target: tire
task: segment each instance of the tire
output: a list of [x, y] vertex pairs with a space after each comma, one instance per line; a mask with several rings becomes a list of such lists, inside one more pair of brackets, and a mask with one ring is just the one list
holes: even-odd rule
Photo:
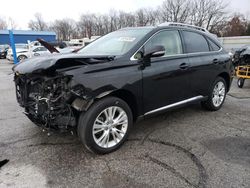
[[237, 84], [239, 88], [243, 88], [245, 80], [246, 79], [240, 78], [239, 78], [237, 82]]
[[[107, 97], [100, 100], [93, 104], [86, 112], [82, 112], [80, 116], [77, 129], [78, 135], [80, 139], [84, 145], [89, 151], [99, 154], [104, 154], [112, 152], [119, 148], [123, 144], [127, 138], [131, 127], [133, 123], [133, 118], [131, 110], [127, 103], [120, 99], [115, 97]], [[119, 114], [120, 116], [120, 121], [117, 121]], [[120, 124], [116, 125], [117, 122], [120, 122]], [[110, 116], [110, 119], [106, 118]], [[96, 133], [93, 133], [95, 129]]]
[[18, 61], [20, 62], [24, 60], [25, 59], [27, 59], [27, 56], [23, 55], [19, 55], [21, 56], [18, 56]]
[[217, 77], [212, 86], [209, 93], [208, 98], [206, 101], [201, 102], [202, 107], [206, 109], [207, 110], [211, 111], [215, 111], [219, 110], [222, 106], [225, 100], [226, 96], [226, 84], [225, 80], [221, 77]]

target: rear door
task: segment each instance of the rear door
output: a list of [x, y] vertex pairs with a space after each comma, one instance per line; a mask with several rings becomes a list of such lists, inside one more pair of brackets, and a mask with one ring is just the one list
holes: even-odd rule
[[208, 40], [205, 36], [200, 33], [194, 31], [184, 30], [182, 32], [182, 36], [184, 41], [185, 47], [185, 53], [187, 53], [189, 58], [190, 70], [192, 73], [190, 77], [190, 88], [193, 97], [201, 95], [205, 97], [208, 93], [210, 87], [213, 82], [218, 74], [218, 70], [215, 69], [219, 68], [215, 65], [217, 64], [219, 60], [217, 56], [219, 49], [220, 51], [220, 47], [215, 48], [217, 47], [214, 46], [215, 50], [211, 50], [211, 48]]

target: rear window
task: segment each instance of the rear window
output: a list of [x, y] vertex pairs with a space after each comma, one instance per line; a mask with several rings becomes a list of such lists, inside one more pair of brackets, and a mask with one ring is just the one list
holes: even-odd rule
[[187, 31], [183, 31], [184, 41], [186, 48], [187, 53], [205, 52], [209, 52], [210, 51], [209, 48], [207, 41], [203, 35], [193, 32]]

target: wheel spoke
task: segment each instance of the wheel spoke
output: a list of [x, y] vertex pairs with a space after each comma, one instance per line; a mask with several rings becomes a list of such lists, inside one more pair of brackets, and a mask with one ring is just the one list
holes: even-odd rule
[[122, 137], [116, 130], [118, 129], [114, 130], [113, 128], [114, 135], [115, 134], [118, 139], [119, 142], [122, 138]]
[[113, 120], [115, 115], [115, 114], [117, 110], [117, 107], [113, 107], [112, 110], [113, 108], [112, 114], [111, 118], [112, 117]]
[[97, 141], [97, 143], [101, 145], [102, 147], [102, 142], [106, 135], [106, 131], [104, 131], [102, 135]]
[[106, 146], [108, 149], [109, 139], [110, 135], [110, 131], [109, 131], [106, 137]]
[[111, 120], [112, 116], [112, 109], [113, 111], [112, 107], [111, 107], [107, 109], [108, 119]]
[[102, 125], [106, 123], [100, 120], [101, 119], [96, 119], [96, 122], [101, 124]]
[[122, 122], [127, 120], [127, 114], [126, 116], [125, 112], [121, 112], [117, 118], [115, 120], [116, 124], [121, 124]]
[[104, 136], [104, 137], [101, 141], [100, 145], [103, 146], [105, 146], [107, 143], [109, 132], [110, 131], [105, 131]]
[[115, 136], [114, 131], [111, 131], [112, 137], [113, 135], [113, 141], [114, 139], [115, 143], [119, 143], [117, 141], [116, 134]]
[[115, 131], [121, 134], [125, 134], [126, 133], [122, 130], [115, 128], [113, 128]]
[[109, 116], [107, 111], [109, 110], [107, 109], [104, 110], [104, 114], [107, 122], [108, 119], [109, 121]]
[[97, 129], [102, 129], [106, 127], [104, 124], [100, 125], [101, 124], [94, 124], [94, 127], [92, 128]]
[[[95, 128], [94, 129], [93, 133], [96, 134], [102, 132], [100, 131], [104, 131], [104, 128], [97, 128], [99, 129]], [[97, 129], [97, 130], [96, 131], [96, 129]]]

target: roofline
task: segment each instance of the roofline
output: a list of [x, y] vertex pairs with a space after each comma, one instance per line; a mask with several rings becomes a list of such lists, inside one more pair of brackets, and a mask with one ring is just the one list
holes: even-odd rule
[[[54, 35], [52, 36], [56, 35], [56, 33], [52, 31], [40, 31], [24, 30], [12, 30], [14, 35]], [[0, 30], [0, 34], [8, 35], [9, 34], [9, 30]]]

